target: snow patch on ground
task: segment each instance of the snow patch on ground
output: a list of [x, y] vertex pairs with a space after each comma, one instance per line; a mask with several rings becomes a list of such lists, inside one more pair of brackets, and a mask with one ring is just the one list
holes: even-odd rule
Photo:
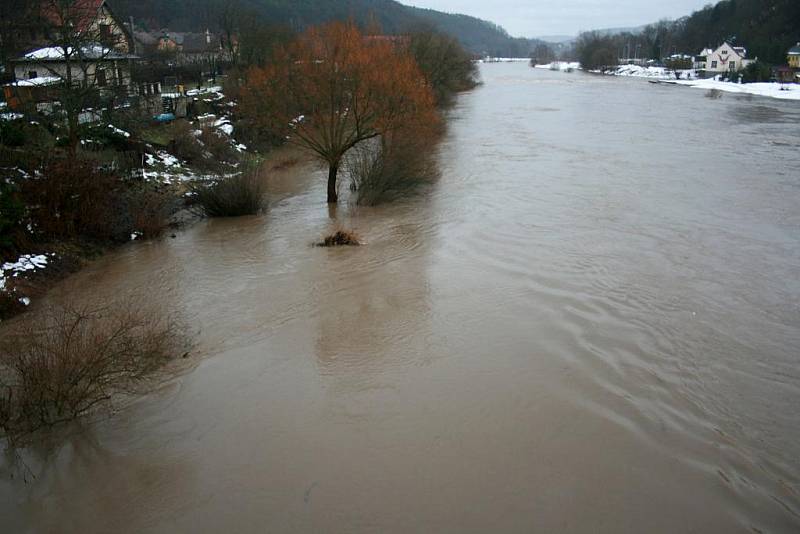
[[741, 84], [737, 83], [720, 81], [712, 79], [700, 79], [696, 80], [679, 80], [672, 83], [701, 89], [710, 90], [714, 89], [726, 92], [755, 95], [787, 100], [800, 100], [800, 85], [796, 84], [764, 83], [751, 83]]
[[145, 163], [149, 166], [162, 165], [166, 167], [181, 167], [181, 164], [178, 158], [164, 151], [160, 151], [155, 154], [157, 155], [149, 154], [145, 154]]
[[0, 113], [0, 120], [6, 121], [10, 121], [17, 120], [23, 118], [23, 115], [19, 113], [13, 112], [8, 112], [4, 113]]
[[197, 89], [194, 89], [186, 91], [186, 96], [198, 96], [206, 94], [214, 93], [221, 94], [224, 89], [220, 86], [214, 86], [210, 87]]
[[2, 264], [2, 269], [3, 273], [7, 272], [11, 272], [15, 275], [22, 272], [31, 271], [47, 268], [48, 260], [46, 253], [40, 255], [24, 255], [19, 257], [16, 262], [7, 262]]
[[109, 124], [108, 128], [112, 130], [115, 134], [120, 135], [126, 138], [130, 138], [131, 134], [114, 126]]
[[563, 62], [557, 61], [552, 63], [542, 64], [538, 64], [534, 66], [534, 68], [546, 70], [559, 71], [565, 71], [576, 70], [580, 69], [580, 62]]
[[231, 136], [233, 132], [234, 128], [232, 124], [228, 123], [222, 123], [224, 124], [219, 124], [217, 127], [220, 131], [224, 132], [226, 135]]
[[[49, 261], [48, 257], [55, 256], [52, 252], [48, 254], [29, 255], [22, 255], [14, 262], [6, 262], [0, 265], [0, 291], [8, 291], [6, 287], [9, 278], [16, 278], [23, 274], [44, 270], [47, 266]], [[24, 305], [27, 306], [31, 303], [29, 297], [23, 296], [17, 299]], [[10, 292], [16, 291], [12, 288]]]
[[478, 60], [478, 62], [485, 63], [512, 62], [529, 62], [531, 58], [512, 58], [490, 57], [483, 58], [485, 59]]
[[[669, 80], [676, 79], [675, 71], [664, 67], [658, 67], [650, 66], [644, 67], [637, 65], [621, 65], [615, 68], [603, 71], [604, 74], [627, 77], [636, 77], [663, 80]], [[693, 70], [677, 70], [680, 79], [687, 79], [696, 78], [696, 72]]]

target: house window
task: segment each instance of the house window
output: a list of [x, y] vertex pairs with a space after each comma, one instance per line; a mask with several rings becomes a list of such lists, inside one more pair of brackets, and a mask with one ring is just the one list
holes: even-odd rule
[[38, 74], [37, 71], [29, 71], [28, 74], [28, 79], [33, 79], [38, 78]]
[[121, 69], [122, 68], [117, 68], [117, 75], [118, 85], [122, 85], [124, 84], [124, 80], [123, 73]]
[[715, 61], [712, 61], [711, 63], [711, 67], [712, 69], [717, 68], [717, 63], [719, 62]]
[[101, 41], [106, 42], [110, 41], [111, 37], [111, 30], [110, 25], [106, 24], [100, 24], [99, 27], [100, 33], [100, 37]]
[[736, 70], [736, 63], [735, 61], [731, 61], [730, 63], [729, 61], [729, 70], [732, 70], [730, 71]]
[[106, 74], [105, 70], [101, 69], [98, 69], [96, 73], [96, 77], [97, 85], [100, 87], [105, 87], [107, 84]]

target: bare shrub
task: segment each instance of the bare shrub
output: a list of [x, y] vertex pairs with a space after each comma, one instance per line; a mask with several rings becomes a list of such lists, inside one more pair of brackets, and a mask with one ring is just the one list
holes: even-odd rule
[[51, 161], [43, 170], [41, 176], [25, 182], [23, 192], [27, 203], [30, 207], [30, 213], [38, 231], [49, 237], [67, 237], [86, 233], [94, 235], [99, 231], [107, 237], [112, 228], [106, 223], [113, 212], [112, 199], [117, 193], [118, 181], [112, 174], [101, 171], [92, 163], [87, 160], [73, 159]]
[[371, 143], [365, 143], [349, 152], [345, 161], [351, 180], [351, 189], [357, 193], [358, 204], [373, 205], [388, 201], [409, 191], [423, 183], [429, 183], [439, 175], [432, 148], [435, 144], [435, 138], [431, 135], [416, 136], [405, 132], [397, 132], [393, 135]]
[[265, 177], [263, 171], [254, 168], [250, 168], [238, 174], [231, 176], [220, 176], [211, 182], [196, 182], [190, 186], [197, 204], [205, 215], [212, 217], [230, 217], [256, 214], [263, 209], [266, 189]]
[[115, 393], [132, 391], [172, 358], [186, 353], [187, 345], [182, 326], [172, 317], [156, 311], [131, 304], [98, 309], [64, 307], [47, 311], [18, 323], [5, 333], [0, 345], [0, 429], [5, 436], [14, 439], [43, 428], [80, 417], [112, 398]]
[[0, 320], [7, 318], [22, 312], [25, 308], [25, 306], [20, 300], [13, 290], [13, 287], [8, 287], [10, 281], [6, 281], [6, 288], [0, 290]]
[[169, 217], [173, 212], [177, 203], [176, 197], [170, 192], [143, 185], [131, 193], [128, 204], [133, 230], [140, 233], [145, 238], [152, 238], [161, 235], [169, 223]]
[[142, 231], [136, 224], [142, 224], [147, 235], [156, 235], [166, 223], [172, 198], [163, 191], [159, 192], [151, 185], [136, 182], [100, 168], [92, 160], [71, 159], [53, 161], [45, 167], [40, 177], [30, 179], [23, 182], [23, 195], [36, 231], [48, 238], [70, 238], [79, 237], [103, 241], [126, 241], [133, 231]]
[[722, 96], [722, 91], [718, 89], [710, 89], [705, 93], [705, 97], [711, 99], [720, 99]]
[[203, 146], [195, 135], [195, 128], [187, 121], [183, 120], [179, 120], [167, 126], [167, 134], [170, 139], [168, 146], [169, 152], [177, 157], [190, 163], [197, 163], [203, 159], [205, 151]]
[[323, 247], [348, 246], [360, 246], [361, 244], [359, 237], [354, 231], [340, 229], [327, 236], [322, 241], [316, 244], [316, 246]]
[[239, 155], [233, 147], [232, 148], [230, 137], [221, 133], [217, 130], [212, 128], [203, 128], [200, 132], [198, 139], [202, 144], [206, 152], [206, 156], [212, 163], [217, 164], [221, 162], [231, 162], [239, 159]]

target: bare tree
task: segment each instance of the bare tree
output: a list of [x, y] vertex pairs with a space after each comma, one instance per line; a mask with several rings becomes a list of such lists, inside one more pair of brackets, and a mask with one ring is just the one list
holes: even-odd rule
[[330, 204], [338, 202], [337, 177], [345, 153], [362, 142], [389, 134], [401, 127], [437, 122], [433, 93], [410, 53], [391, 39], [365, 37], [353, 24], [332, 23], [316, 28], [311, 28], [297, 39], [282, 57], [263, 68], [251, 68], [243, 92], [243, 107], [277, 130], [285, 130], [290, 141], [313, 152], [329, 166], [327, 199]]

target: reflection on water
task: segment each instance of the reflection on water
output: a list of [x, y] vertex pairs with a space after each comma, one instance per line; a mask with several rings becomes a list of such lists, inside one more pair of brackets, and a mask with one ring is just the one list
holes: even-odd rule
[[[520, 63], [483, 65], [484, 86], [460, 98], [440, 153], [442, 178], [421, 195], [376, 208], [343, 206], [330, 215], [324, 203], [324, 178], [312, 165], [279, 172], [272, 178], [272, 206], [265, 216], [202, 222], [170, 240], [132, 245], [67, 280], [55, 294], [71, 298], [138, 292], [174, 304], [196, 327], [197, 366], [44, 457], [30, 450], [25, 458], [36, 478], [23, 482], [6, 459], [0, 489], [0, 516], [10, 532], [362, 532], [644, 532], [796, 532], [800, 527], [800, 371], [800, 162], [798, 104], [757, 98], [708, 100], [701, 91], [628, 80], [529, 69]], [[336, 251], [310, 245], [337, 224], [355, 229], [368, 244]]]

